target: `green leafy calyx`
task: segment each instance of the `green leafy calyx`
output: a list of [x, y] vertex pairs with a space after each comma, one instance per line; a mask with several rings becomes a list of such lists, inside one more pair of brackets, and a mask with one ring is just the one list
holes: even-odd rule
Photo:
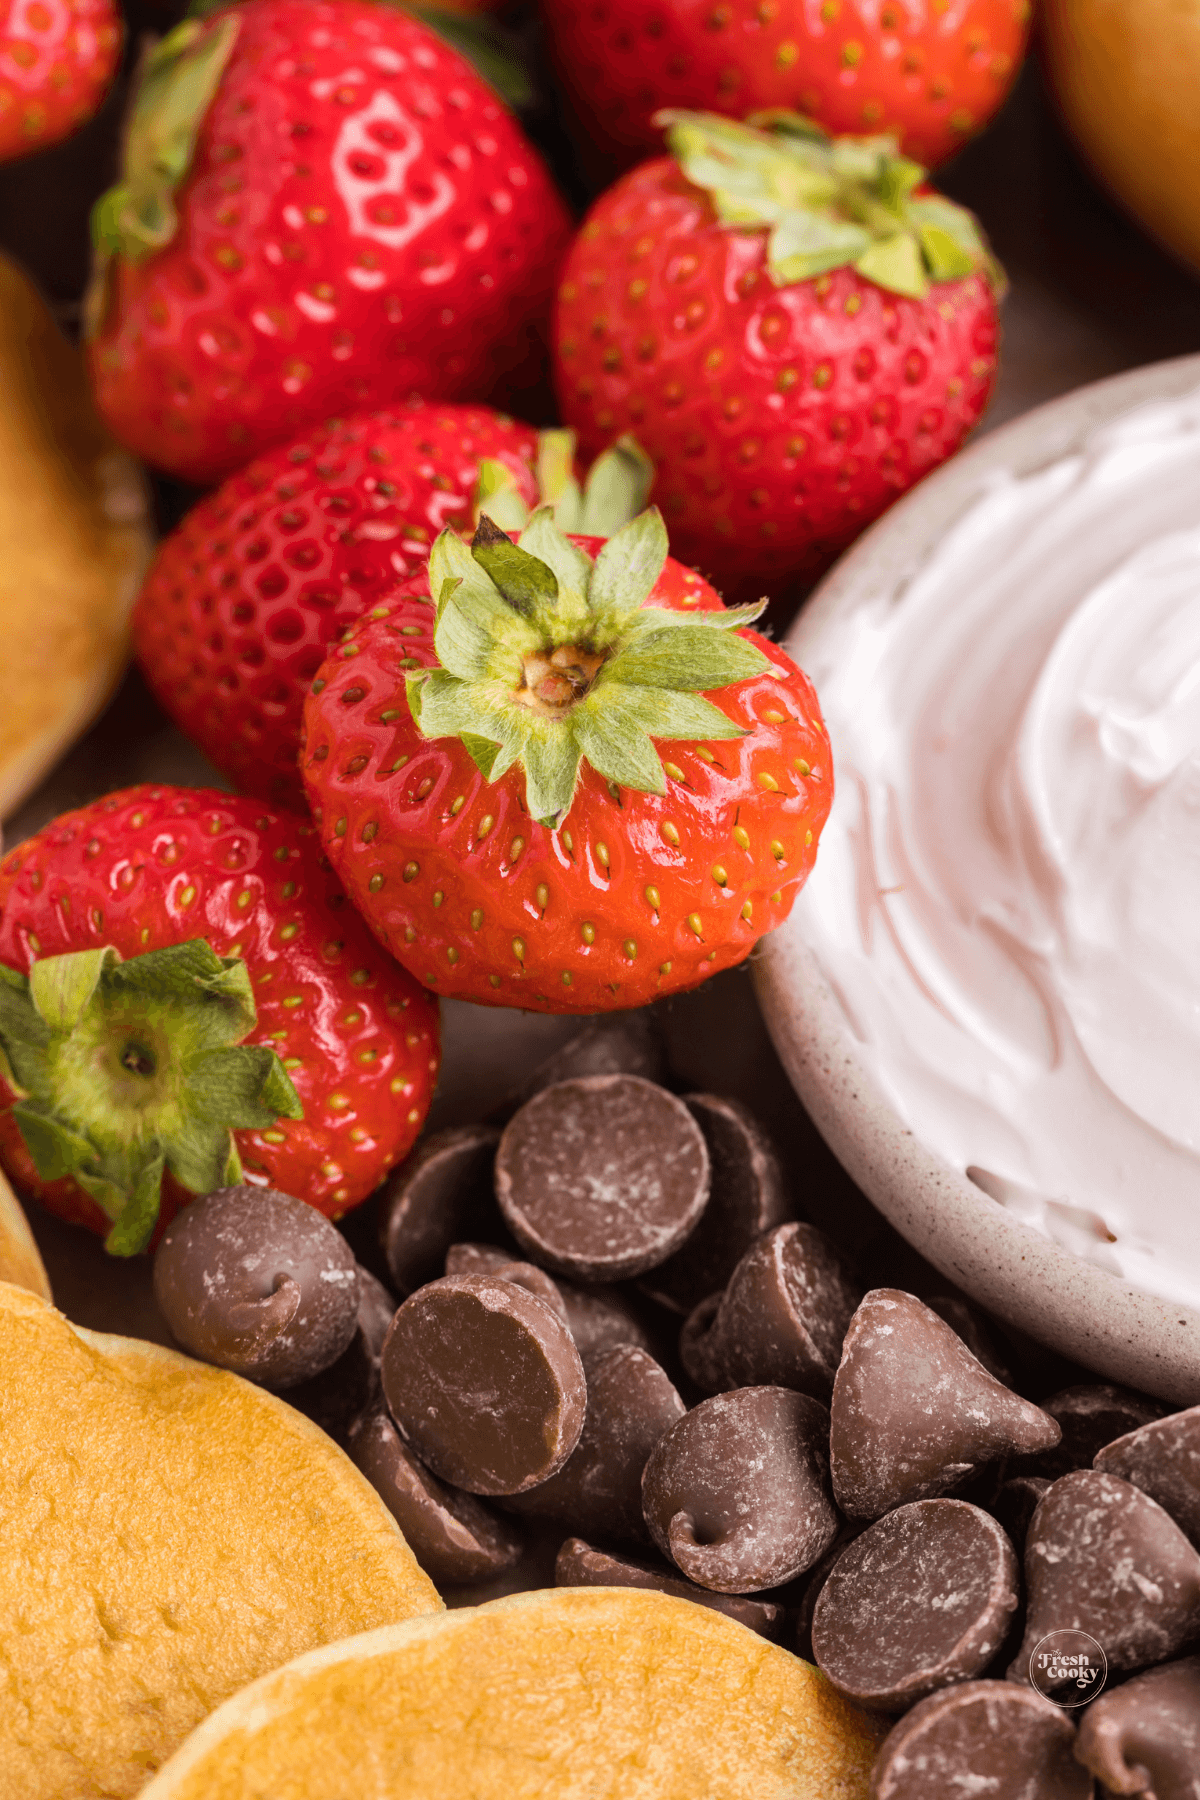
[[92, 239], [101, 265], [115, 255], [140, 263], [172, 241], [178, 222], [173, 196], [190, 170], [201, 125], [234, 48], [239, 28], [237, 12], [228, 12], [212, 23], [190, 17], [174, 28], [146, 55], [126, 128], [120, 180], [100, 197], [92, 210]]
[[202, 939], [124, 960], [112, 946], [37, 960], [26, 977], [0, 964], [0, 1060], [20, 1097], [12, 1113], [40, 1176], [48, 1181], [71, 1175], [112, 1220], [106, 1248], [119, 1255], [143, 1250], [157, 1222], [164, 1169], [189, 1192], [204, 1193], [240, 1180], [241, 1166], [232, 1131], [265, 1128], [281, 1117], [303, 1117], [296, 1090], [274, 1051], [241, 1042], [255, 1026], [256, 1012], [247, 969], [238, 957], [219, 958]]
[[[610, 537], [645, 508], [654, 479], [654, 465], [633, 436], [623, 435], [591, 465], [582, 488], [574, 473], [576, 437], [572, 430], [554, 429], [539, 433], [537, 477], [540, 502], [552, 509], [558, 528], [567, 533]], [[474, 498], [474, 523], [485, 514], [506, 532], [521, 531], [531, 517], [511, 469], [497, 459], [482, 460]]]
[[408, 678], [409, 705], [420, 731], [428, 738], [458, 737], [492, 783], [518, 764], [524, 772], [528, 812], [541, 822], [555, 828], [570, 810], [583, 760], [611, 783], [646, 793], [665, 794], [666, 777], [654, 740], [716, 741], [745, 735], [726, 713], [702, 695], [761, 674], [770, 660], [737, 630], [754, 622], [765, 605], [690, 614], [646, 605], [665, 564], [669, 544], [661, 516], [653, 507], [610, 536], [594, 560], [565, 535], [549, 506], [537, 510], [515, 542], [485, 513], [470, 547], [451, 530], [438, 537], [429, 560], [430, 589], [437, 611], [435, 646], [441, 667], [416, 672]]
[[784, 111], [761, 114], [745, 124], [710, 114], [665, 111], [655, 121], [666, 128], [668, 145], [688, 179], [708, 193], [723, 225], [769, 227], [768, 268], [775, 285], [788, 286], [847, 265], [880, 287], [911, 297], [923, 297], [932, 284], [957, 280], [979, 271], [1000, 292], [1005, 280], [972, 213], [938, 194], [919, 191], [927, 173], [921, 165], [901, 156], [892, 136], [831, 138], [802, 116]]

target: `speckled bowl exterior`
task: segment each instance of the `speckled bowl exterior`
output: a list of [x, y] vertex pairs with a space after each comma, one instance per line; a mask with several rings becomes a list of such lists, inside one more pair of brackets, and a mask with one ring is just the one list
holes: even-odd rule
[[[1200, 1403], [1200, 1311], [1169, 1303], [1075, 1256], [1017, 1219], [929, 1149], [908, 1129], [869, 1071], [804, 937], [803, 920], [796, 915], [761, 944], [755, 967], [759, 999], [776, 1048], [806, 1109], [840, 1161], [886, 1218], [943, 1274], [990, 1311], [1103, 1376], [1184, 1406]], [[1200, 386], [1200, 355], [1145, 367], [1066, 395], [1001, 428], [952, 460], [879, 521], [838, 564], [792, 626], [785, 648], [804, 667], [820, 661], [819, 646], [833, 619], [868, 592], [901, 585], [996, 472], [1029, 474], [1078, 449], [1088, 432], [1138, 404], [1181, 395]]]

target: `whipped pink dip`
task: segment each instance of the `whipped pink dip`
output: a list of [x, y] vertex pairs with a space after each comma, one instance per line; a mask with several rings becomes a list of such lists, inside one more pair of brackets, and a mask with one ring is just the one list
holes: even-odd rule
[[1200, 394], [1140, 408], [1092, 434], [1083, 451], [1025, 477], [996, 477], [916, 570], [831, 620], [806, 664], [822, 697], [839, 790], [814, 877], [796, 904], [798, 920], [881, 1087], [922, 1142], [1047, 1236], [1158, 1295], [1200, 1305]]

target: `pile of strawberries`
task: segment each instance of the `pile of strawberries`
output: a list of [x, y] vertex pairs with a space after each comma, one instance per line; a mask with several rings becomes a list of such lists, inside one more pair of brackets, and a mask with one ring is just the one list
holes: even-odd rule
[[[452, 17], [375, 0], [205, 0], [143, 52], [128, 100], [117, 181], [95, 203], [85, 345], [98, 409], [113, 435], [156, 470], [206, 492], [162, 543], [132, 619], [137, 658], [159, 701], [241, 795], [153, 786], [114, 795], [55, 822], [0, 862], [0, 1156], [25, 1190], [137, 1251], [192, 1192], [240, 1178], [273, 1184], [336, 1216], [367, 1195], [420, 1132], [437, 1072], [436, 996], [581, 1014], [646, 1003], [738, 962], [785, 916], [811, 868], [833, 795], [833, 761], [812, 685], [755, 624], [769, 596], [785, 604], [899, 495], [954, 451], [984, 410], [995, 378], [1001, 274], [974, 219], [929, 187], [925, 170], [985, 123], [1008, 90], [1029, 30], [1024, 0], [798, 0], [542, 2], [544, 36], [583, 167], [609, 182], [577, 228], [548, 168], [481, 69], [535, 41], [519, 18], [482, 23], [458, 0]], [[121, 28], [108, 0], [0, 0], [0, 158], [63, 138], [98, 106], [117, 63]]]

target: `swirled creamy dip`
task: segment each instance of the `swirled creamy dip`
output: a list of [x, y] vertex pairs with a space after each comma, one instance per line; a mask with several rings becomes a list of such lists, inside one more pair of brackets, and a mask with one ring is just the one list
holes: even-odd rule
[[1200, 392], [1181, 401], [1143, 406], [1092, 434], [1083, 450], [1025, 477], [995, 477], [913, 574], [841, 614], [805, 661], [821, 695], [838, 777], [838, 796], [822, 841], [818, 874], [800, 897], [795, 914], [881, 1086], [919, 1139], [1002, 1204], [1063, 1245], [1161, 1296], [1200, 1304]]

